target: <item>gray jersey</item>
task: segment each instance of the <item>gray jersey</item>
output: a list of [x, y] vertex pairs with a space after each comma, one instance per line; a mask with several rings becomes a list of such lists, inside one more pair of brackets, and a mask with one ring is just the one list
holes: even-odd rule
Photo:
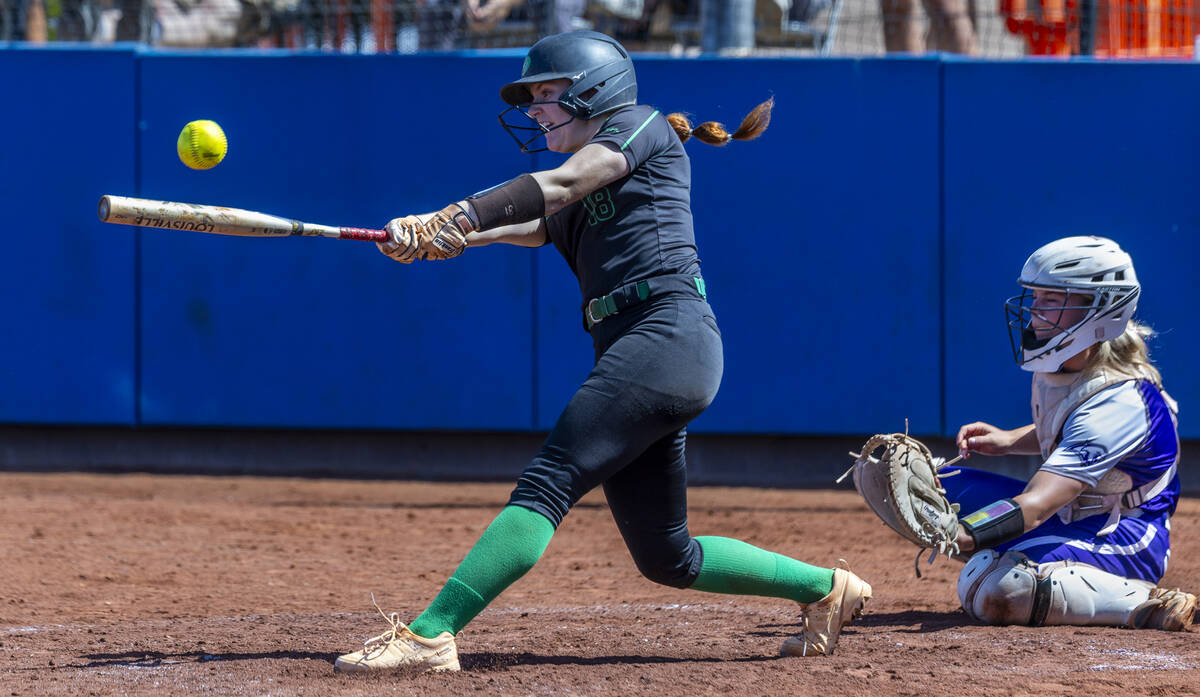
[[[1042, 466], [1042, 470], [1081, 481], [1093, 487], [1113, 468], [1117, 468], [1129, 476], [1134, 488], [1159, 479], [1178, 462], [1179, 447], [1174, 415], [1162, 392], [1148, 380], [1128, 380], [1098, 392], [1071, 413], [1063, 426], [1061, 440]], [[1169, 487], [1140, 506], [1148, 513], [1174, 510], [1179, 494], [1179, 484], [1177, 474]]]

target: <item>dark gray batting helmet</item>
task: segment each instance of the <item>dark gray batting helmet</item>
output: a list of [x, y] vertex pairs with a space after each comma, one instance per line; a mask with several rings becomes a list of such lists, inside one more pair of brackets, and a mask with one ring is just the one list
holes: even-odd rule
[[622, 106], [636, 104], [637, 86], [633, 63], [628, 53], [615, 39], [596, 31], [574, 31], [544, 38], [531, 47], [524, 61], [521, 78], [504, 86], [500, 92], [501, 99], [512, 106], [498, 117], [501, 124], [525, 152], [538, 152], [546, 148], [530, 149], [530, 145], [547, 132], [535, 119], [517, 117], [517, 123], [505, 119], [508, 114], [516, 110], [527, 117], [526, 109], [535, 103], [530, 91], [531, 84], [565, 78], [571, 83], [553, 103], [560, 105], [573, 119], [587, 120], [610, 112]]
[[524, 61], [521, 78], [504, 86], [500, 92], [501, 98], [511, 106], [526, 106], [533, 102], [529, 89], [530, 84], [558, 79], [567, 79], [572, 83], [557, 100], [567, 112], [581, 119], [589, 119], [612, 111], [619, 107], [636, 103], [637, 87], [633, 63], [628, 53], [615, 39], [596, 31], [575, 31], [546, 37], [532, 46]]

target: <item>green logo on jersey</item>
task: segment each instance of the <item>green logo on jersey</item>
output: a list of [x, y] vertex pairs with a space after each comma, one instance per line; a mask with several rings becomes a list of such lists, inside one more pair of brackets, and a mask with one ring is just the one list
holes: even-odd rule
[[620, 128], [618, 127], [612, 126], [614, 127], [608, 127], [602, 132], [607, 133], [620, 133]]
[[613, 218], [615, 214], [615, 206], [606, 187], [593, 192], [582, 199], [582, 203], [589, 215], [588, 220], [588, 225], [593, 226], [599, 223]]

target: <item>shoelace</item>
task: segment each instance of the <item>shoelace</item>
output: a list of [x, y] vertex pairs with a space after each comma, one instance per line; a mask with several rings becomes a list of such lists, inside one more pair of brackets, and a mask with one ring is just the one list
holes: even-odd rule
[[809, 640], [809, 627], [808, 604], [802, 605], [802, 612], [800, 626], [801, 630], [800, 637], [802, 641], [802, 657], [807, 656], [807, 649], [811, 646], [817, 651], [817, 645]]
[[410, 631], [404, 623], [400, 621], [398, 613], [393, 612], [389, 615], [380, 608], [376, 601], [373, 592], [371, 595], [372, 602], [375, 608], [389, 625], [390, 629], [378, 636], [367, 639], [364, 643], [364, 651], [370, 650], [373, 645], [380, 644], [388, 646], [401, 640], [401, 633]]
[[[807, 656], [807, 650], [811, 646], [816, 650], [823, 653], [824, 649], [818, 646], [816, 643], [809, 640], [809, 630], [810, 626], [809, 609], [811, 605], [816, 603], [806, 603], [801, 605], [801, 612], [802, 610], [800, 625], [801, 630], [800, 637], [803, 643], [801, 656]], [[845, 559], [839, 559], [836, 568], [849, 572], [849, 566]]]

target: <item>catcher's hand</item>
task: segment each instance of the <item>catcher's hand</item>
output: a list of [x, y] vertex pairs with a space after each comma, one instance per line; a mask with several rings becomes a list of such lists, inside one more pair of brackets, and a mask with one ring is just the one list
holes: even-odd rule
[[[857, 459], [850, 470], [839, 478], [839, 482], [852, 472], [856, 489], [880, 519], [899, 534], [922, 548], [933, 548], [936, 553], [959, 554], [956, 540], [959, 530], [958, 505], [949, 502], [939, 480], [939, 470], [945, 466], [942, 458], [934, 458], [924, 444], [904, 433], [875, 435], [866, 442], [860, 453], [849, 453]], [[882, 448], [879, 457], [874, 454]]]

